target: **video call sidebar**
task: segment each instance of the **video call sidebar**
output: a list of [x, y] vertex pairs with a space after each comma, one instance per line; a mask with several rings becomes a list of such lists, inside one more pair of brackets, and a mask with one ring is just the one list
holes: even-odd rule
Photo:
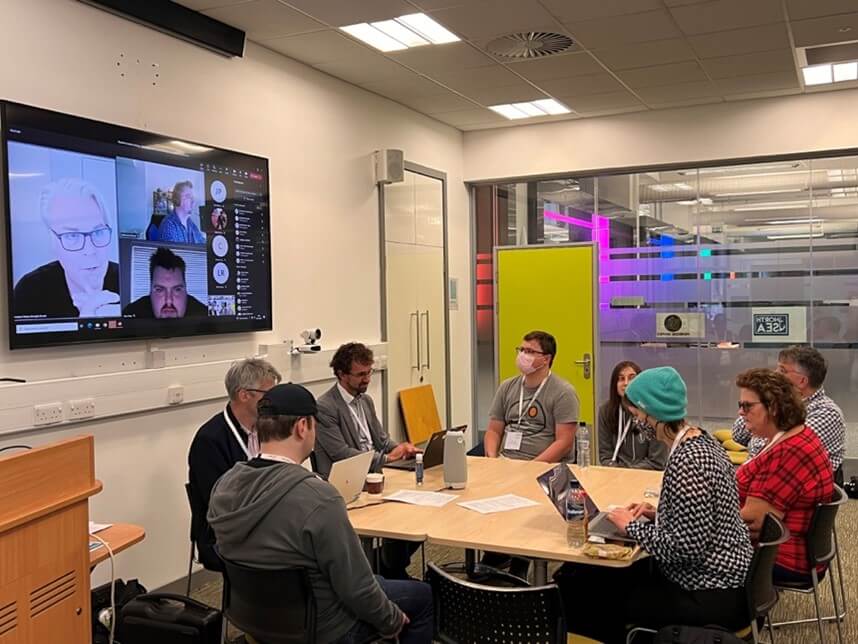
[[262, 319], [267, 308], [267, 293], [256, 293], [253, 286], [267, 283], [269, 273], [266, 260], [270, 236], [266, 226], [264, 214], [267, 207], [267, 181], [261, 169], [255, 170], [238, 169], [210, 164], [200, 164], [200, 170], [204, 172], [206, 184], [206, 204], [200, 214], [208, 233], [208, 250], [209, 260], [208, 291], [211, 303], [213, 296], [222, 302], [223, 297], [234, 298], [235, 319]]

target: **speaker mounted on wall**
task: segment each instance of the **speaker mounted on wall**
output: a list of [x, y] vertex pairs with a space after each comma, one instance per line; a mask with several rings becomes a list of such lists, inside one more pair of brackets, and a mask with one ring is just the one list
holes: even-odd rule
[[404, 182], [404, 151], [396, 149], [383, 149], [374, 152], [375, 175], [376, 183], [385, 184]]
[[229, 57], [243, 57], [245, 45], [245, 32], [185, 7], [169, 0], [79, 0], [85, 3], [158, 30]]

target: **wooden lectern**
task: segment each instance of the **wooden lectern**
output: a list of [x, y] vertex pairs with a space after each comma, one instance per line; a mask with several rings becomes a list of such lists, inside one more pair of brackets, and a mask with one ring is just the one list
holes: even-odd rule
[[90, 559], [88, 547], [88, 498], [102, 489], [94, 474], [94, 444], [92, 436], [84, 436], [0, 458], [0, 644], [88, 644], [91, 640], [90, 589]]

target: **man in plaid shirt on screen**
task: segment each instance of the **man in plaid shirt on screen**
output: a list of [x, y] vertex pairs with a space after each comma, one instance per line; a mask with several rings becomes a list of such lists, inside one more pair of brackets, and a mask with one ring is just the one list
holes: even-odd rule
[[[814, 348], [806, 346], [793, 346], [781, 351], [778, 357], [778, 371], [786, 376], [796, 388], [806, 405], [806, 424], [817, 434], [828, 453], [835, 476], [835, 483], [842, 486], [843, 482], [842, 464], [845, 453], [845, 439], [846, 431], [843, 413], [837, 404], [825, 394], [823, 384], [827, 371], [826, 361], [819, 351]], [[732, 431], [734, 440], [748, 446], [749, 453], [752, 457], [759, 453], [765, 445], [765, 440], [752, 436], [741, 415], [734, 423]]]

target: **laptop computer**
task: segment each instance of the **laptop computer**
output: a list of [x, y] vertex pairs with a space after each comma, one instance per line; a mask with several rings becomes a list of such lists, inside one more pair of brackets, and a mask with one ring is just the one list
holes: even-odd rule
[[[587, 491], [564, 463], [560, 464], [536, 478], [541, 488], [545, 492], [560, 515], [567, 521], [587, 517], [587, 537], [596, 537], [601, 540], [619, 541], [625, 543], [634, 543], [633, 539], [622, 533], [609, 519], [606, 512], [601, 512], [589, 494], [576, 494], [577, 491]], [[640, 517], [637, 521], [649, 521], [644, 517]]]
[[[432, 434], [424, 447], [423, 454], [424, 470], [443, 464], [444, 438], [447, 430], [443, 430]], [[416, 458], [412, 457], [407, 459], [402, 459], [384, 464], [384, 467], [409, 471], [414, 471], [416, 468]], [[449, 429], [452, 431], [464, 431], [468, 425], [462, 425]]]
[[368, 451], [333, 463], [328, 479], [329, 483], [334, 486], [347, 504], [357, 499], [362, 490], [374, 456], [374, 452]]

